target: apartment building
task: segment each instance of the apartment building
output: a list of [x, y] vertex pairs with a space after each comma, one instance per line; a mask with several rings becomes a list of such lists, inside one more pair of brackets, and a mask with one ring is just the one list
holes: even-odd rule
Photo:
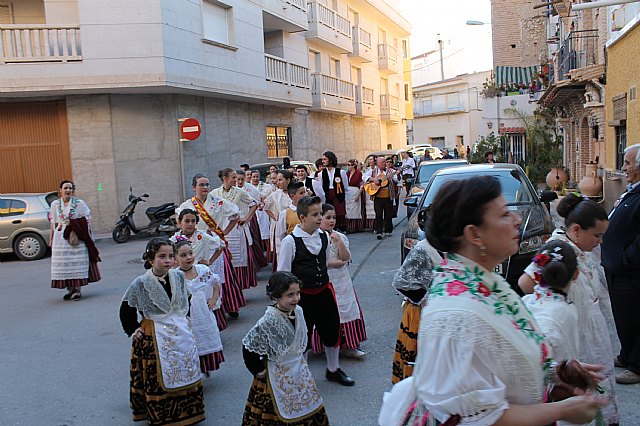
[[[313, 161], [329, 148], [341, 158], [362, 157], [369, 151], [406, 145], [403, 56], [409, 57], [408, 41], [410, 26], [390, 0], [142, 0], [134, 2], [121, 0], [0, 0], [0, 150], [4, 165], [0, 191], [45, 191], [55, 189], [60, 179], [72, 177], [77, 184], [79, 194], [92, 208], [94, 229], [107, 232], [126, 203], [129, 190], [150, 193], [149, 205], [170, 201], [178, 202], [191, 194], [190, 177], [197, 172], [208, 173], [215, 185], [218, 168], [287, 157]], [[196, 141], [179, 141], [179, 118], [194, 117], [202, 124], [202, 134]]]

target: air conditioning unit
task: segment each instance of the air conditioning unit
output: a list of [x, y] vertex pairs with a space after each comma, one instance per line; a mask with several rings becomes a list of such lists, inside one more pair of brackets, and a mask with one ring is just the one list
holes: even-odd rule
[[611, 26], [612, 32], [615, 31], [619, 31], [624, 27], [625, 23], [625, 18], [624, 7], [622, 7], [612, 11], [611, 16]]

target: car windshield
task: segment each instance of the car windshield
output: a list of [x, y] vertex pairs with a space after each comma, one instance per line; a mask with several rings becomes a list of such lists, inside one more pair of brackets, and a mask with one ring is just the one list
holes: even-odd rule
[[[527, 177], [516, 170], [505, 170], [500, 172], [486, 172], [487, 175], [495, 176], [500, 182], [502, 190], [502, 194], [510, 205], [522, 205], [533, 204], [535, 199], [529, 186], [526, 181]], [[465, 173], [463, 174], [442, 174], [435, 176], [428, 189], [427, 195], [423, 198], [422, 207], [428, 207], [433, 201], [438, 191], [446, 181], [457, 179], [463, 179], [471, 177], [471, 174]]]
[[420, 166], [417, 179], [417, 182], [421, 184], [426, 184], [431, 178], [435, 172], [446, 167], [452, 167], [462, 165], [467, 163], [465, 162], [453, 163], [437, 161], [431, 161], [427, 162], [423, 162]]

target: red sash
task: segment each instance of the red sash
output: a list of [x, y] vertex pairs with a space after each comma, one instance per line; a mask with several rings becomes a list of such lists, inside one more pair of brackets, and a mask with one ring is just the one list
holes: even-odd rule
[[210, 230], [214, 232], [227, 244], [226, 240], [225, 235], [213, 218], [209, 214], [202, 203], [194, 196], [191, 201], [199, 215], [202, 220], [206, 223]]

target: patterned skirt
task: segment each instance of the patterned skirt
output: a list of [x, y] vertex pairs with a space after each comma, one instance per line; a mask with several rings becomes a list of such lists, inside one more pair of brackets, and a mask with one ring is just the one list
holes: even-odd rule
[[201, 380], [189, 386], [174, 390], [167, 390], [161, 387], [158, 376], [160, 368], [157, 356], [155, 336], [149, 328], [141, 339], [133, 339], [132, 344], [130, 371], [130, 404], [134, 421], [147, 421], [149, 425], [161, 425], [184, 426], [195, 424], [205, 420], [203, 389]]
[[219, 369], [221, 363], [225, 361], [222, 350], [221, 351], [199, 356], [201, 371], [205, 373]]
[[[364, 319], [362, 314], [362, 310], [359, 304], [359, 301], [356, 295], [356, 301], [360, 310], [360, 318], [355, 320], [340, 324], [341, 331], [340, 346], [340, 350], [356, 349], [360, 349], [360, 343], [366, 341], [367, 338]], [[316, 328], [315, 327], [312, 333], [311, 345], [313, 353], [320, 353], [324, 352], [324, 346]]]
[[274, 406], [275, 402], [266, 378], [259, 379], [254, 377], [250, 390], [244, 412], [242, 426], [280, 426], [284, 425], [291, 426], [322, 426], [329, 425], [329, 423], [324, 406], [322, 406], [312, 413], [304, 417], [293, 420], [287, 420], [280, 417], [277, 413]]
[[403, 308], [403, 314], [397, 339], [393, 361], [392, 376], [392, 383], [396, 383], [412, 375], [413, 365], [407, 365], [406, 362], [415, 363], [417, 352], [417, 341], [421, 312], [421, 307], [405, 301]]
[[257, 271], [263, 267], [267, 266], [267, 260], [265, 256], [265, 251], [262, 240], [258, 221], [256, 216], [254, 215], [250, 222], [249, 226], [251, 235], [253, 242], [251, 246], [251, 250], [253, 254], [254, 262], [254, 266]]
[[224, 310], [221, 306], [221, 308], [214, 310], [213, 312], [217, 322], [219, 332], [220, 331], [226, 329], [228, 325]]

